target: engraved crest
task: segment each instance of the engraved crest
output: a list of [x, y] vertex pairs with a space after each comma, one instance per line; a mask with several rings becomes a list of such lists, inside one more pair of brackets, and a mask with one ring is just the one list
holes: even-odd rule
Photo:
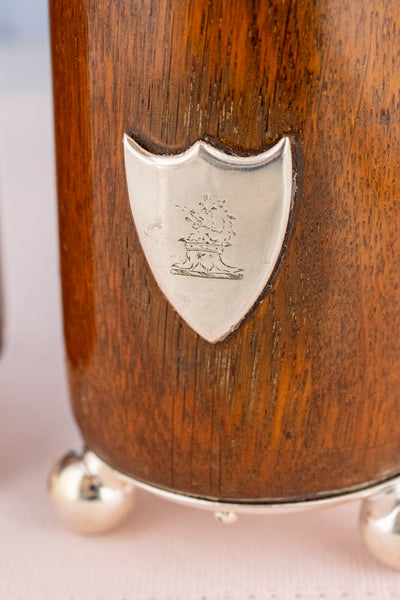
[[171, 274], [223, 279], [239, 279], [243, 277], [242, 269], [231, 267], [223, 262], [223, 253], [225, 248], [231, 245], [231, 240], [236, 234], [233, 228], [234, 215], [229, 214], [225, 206], [225, 200], [218, 197], [218, 195], [205, 193], [201, 201], [193, 208], [186, 206], [182, 208], [187, 222], [191, 223], [192, 231], [186, 238], [178, 239], [185, 244], [186, 257], [183, 263], [172, 264]]
[[292, 164], [290, 142], [286, 137], [269, 150], [257, 155], [242, 157], [227, 154], [202, 141], [196, 143], [184, 153], [176, 155], [156, 155], [147, 151], [126, 135], [124, 139], [126, 171], [131, 208], [138, 233], [146, 258], [163, 293], [181, 316], [194, 330], [207, 340], [214, 343], [223, 339], [237, 328], [263, 291], [270, 278], [282, 248], [290, 212], [292, 192]]

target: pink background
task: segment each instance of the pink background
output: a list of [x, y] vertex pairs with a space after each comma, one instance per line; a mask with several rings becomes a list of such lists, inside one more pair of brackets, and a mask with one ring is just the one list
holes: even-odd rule
[[112, 533], [97, 537], [82, 537], [67, 530], [54, 515], [49, 505], [45, 488], [47, 473], [57, 457], [79, 442], [79, 434], [69, 411], [63, 356], [58, 264], [51, 103], [49, 86], [45, 84], [35, 89], [5, 89], [0, 95], [0, 169], [3, 265], [6, 307], [6, 341], [0, 365], [0, 474], [0, 600], [244, 600], [345, 599], [386, 600], [400, 598], [400, 575], [382, 566], [369, 556], [361, 541], [357, 524], [359, 507], [357, 503], [288, 516], [266, 517], [241, 517], [235, 525], [224, 526], [215, 522], [211, 514], [179, 506], [139, 491], [135, 512], [122, 528]]

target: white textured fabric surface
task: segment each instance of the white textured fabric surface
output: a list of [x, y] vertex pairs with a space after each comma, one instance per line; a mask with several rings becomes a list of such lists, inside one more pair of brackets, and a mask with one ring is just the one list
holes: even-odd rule
[[69, 411], [63, 361], [57, 245], [50, 92], [46, 90], [33, 93], [25, 91], [3, 93], [0, 99], [0, 175], [2, 202], [2, 246], [6, 309], [6, 342], [0, 366], [0, 475], [0, 600], [354, 600], [400, 600], [400, 575], [378, 564], [364, 549], [358, 531], [358, 503], [277, 518], [243, 516], [234, 526], [221, 526], [207, 513], [174, 505], [141, 492], [131, 519], [118, 531], [99, 537], [81, 537], [66, 530], [50, 510], [45, 489], [46, 475], [55, 459], [80, 440]]

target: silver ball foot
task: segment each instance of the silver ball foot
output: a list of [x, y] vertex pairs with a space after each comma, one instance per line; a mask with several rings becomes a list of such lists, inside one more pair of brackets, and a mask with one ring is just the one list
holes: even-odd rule
[[393, 485], [370, 497], [364, 500], [362, 506], [360, 516], [360, 521], [361, 531], [365, 542], [368, 548], [375, 557], [389, 567], [396, 569], [400, 569], [400, 485]]
[[49, 478], [49, 493], [52, 504], [56, 512], [69, 527], [81, 533], [90, 534], [95, 534], [104, 532], [115, 527], [126, 518], [133, 508], [135, 495], [135, 489], [132, 483], [117, 471], [108, 466], [89, 450], [72, 451], [65, 455], [56, 465]]
[[239, 516], [235, 513], [230, 511], [218, 511], [214, 513], [214, 515], [215, 519], [221, 523], [226, 524], [231, 524], [236, 522]]

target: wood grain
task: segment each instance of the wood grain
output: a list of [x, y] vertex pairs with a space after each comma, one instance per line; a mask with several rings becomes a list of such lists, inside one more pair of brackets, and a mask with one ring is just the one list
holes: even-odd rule
[[[400, 248], [399, 222], [400, 180], [400, 4], [388, 0], [345, 2], [338, 0], [128, 0], [50, 0], [51, 11], [64, 313], [72, 405], [86, 443], [113, 466], [144, 481], [187, 493], [223, 499], [284, 499], [314, 497], [384, 479], [400, 471]], [[125, 180], [122, 143], [123, 132], [133, 133], [155, 152], [178, 152], [200, 138], [217, 140], [239, 153], [255, 153], [290, 133], [300, 150], [297, 174], [302, 183], [294, 232], [270, 293], [230, 339], [212, 346], [197, 336], [162, 297], [144, 258], [131, 217]]]

